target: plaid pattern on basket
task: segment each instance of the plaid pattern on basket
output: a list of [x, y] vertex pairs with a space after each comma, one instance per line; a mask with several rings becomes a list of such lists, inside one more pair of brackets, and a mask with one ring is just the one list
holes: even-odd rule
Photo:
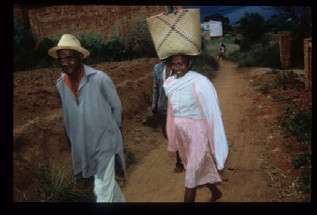
[[199, 55], [201, 52], [201, 41], [200, 18], [200, 14], [199, 9], [183, 9], [181, 10], [177, 10], [172, 13], [164, 13], [148, 18], [147, 22], [150, 32], [157, 54], [160, 59], [165, 59], [170, 56], [179, 54], [190, 55]]

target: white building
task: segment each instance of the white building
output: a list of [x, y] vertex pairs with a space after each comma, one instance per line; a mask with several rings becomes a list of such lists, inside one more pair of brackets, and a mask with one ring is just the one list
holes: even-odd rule
[[212, 37], [216, 37], [223, 36], [222, 23], [223, 22], [218, 21], [214, 21], [210, 20], [209, 22], [205, 22], [201, 24], [201, 27], [204, 31], [209, 32], [211, 38]]

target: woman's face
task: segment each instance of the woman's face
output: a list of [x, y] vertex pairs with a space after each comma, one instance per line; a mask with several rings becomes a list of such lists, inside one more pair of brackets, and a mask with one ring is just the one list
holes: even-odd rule
[[177, 76], [179, 79], [179, 77], [183, 77], [189, 70], [192, 64], [192, 61], [185, 57], [186, 56], [180, 55], [175, 55], [170, 58], [168, 62], [169, 65], [168, 65], [171, 69]]

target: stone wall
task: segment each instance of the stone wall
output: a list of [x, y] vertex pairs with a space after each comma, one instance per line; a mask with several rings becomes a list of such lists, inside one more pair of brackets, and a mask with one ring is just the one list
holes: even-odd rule
[[[159, 14], [166, 11], [164, 5], [158, 6], [151, 6], [147, 5], [143, 6], [105, 5], [53, 5], [49, 6], [44, 6], [28, 7], [27, 10], [30, 24], [32, 31], [36, 35], [39, 40], [46, 36], [51, 37], [57, 37], [68, 29], [73, 29], [77, 33], [84, 31], [94, 33], [98, 32], [103, 34], [103, 38], [105, 41], [109, 40], [113, 28], [117, 20], [121, 20], [125, 17], [128, 21], [132, 21], [142, 12], [147, 17]], [[178, 6], [178, 9], [185, 8], [182, 6]]]

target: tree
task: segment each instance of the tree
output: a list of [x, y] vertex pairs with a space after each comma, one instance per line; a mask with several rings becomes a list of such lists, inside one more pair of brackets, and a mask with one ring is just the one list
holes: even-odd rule
[[291, 66], [295, 67], [298, 66], [303, 66], [304, 62], [304, 54], [303, 43], [304, 39], [312, 37], [312, 8], [308, 6], [275, 6], [274, 8], [279, 12], [281, 19], [288, 22], [288, 29], [291, 35], [291, 54], [290, 58]]
[[289, 19], [283, 17], [277, 14], [276, 14], [272, 16], [271, 16], [269, 20], [267, 20], [267, 22], [268, 28], [276, 33], [279, 31], [288, 31], [291, 27], [291, 22], [289, 22]]
[[244, 16], [240, 19], [240, 25], [239, 30], [243, 37], [240, 44], [240, 48], [243, 52], [249, 49], [254, 45], [258, 43], [262, 43], [263, 45], [267, 43], [267, 40], [265, 34], [267, 31], [267, 26], [265, 22], [263, 17], [257, 13], [250, 13], [250, 15], [247, 11]]

